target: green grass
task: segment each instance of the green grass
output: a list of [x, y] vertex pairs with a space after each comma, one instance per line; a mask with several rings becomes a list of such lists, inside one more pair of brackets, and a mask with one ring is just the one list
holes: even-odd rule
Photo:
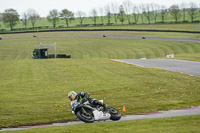
[[189, 54], [185, 53], [187, 54], [180, 54], [176, 55], [176, 57], [174, 58], [184, 60], [196, 61], [200, 62], [200, 53], [193, 54]]
[[[147, 25], [142, 24], [138, 25], [118, 25], [114, 26], [96, 27], [89, 27], [91, 28], [85, 27], [85, 29], [131, 29], [146, 30], [170, 30], [185, 31], [200, 31], [200, 24], [196, 23], [198, 24], [151, 24], [149, 25], [145, 24]], [[80, 28], [82, 29], [81, 26]]]
[[[59, 33], [41, 33], [39, 38], [34, 38], [29, 34], [23, 34], [5, 35], [5, 39], [0, 41], [0, 79], [0, 93], [0, 127], [14, 126], [41, 123], [46, 123], [54, 121], [64, 121], [76, 118], [71, 112], [70, 104], [66, 96], [67, 92], [74, 90], [78, 92], [82, 91], [90, 93], [92, 97], [99, 99], [103, 99], [105, 103], [122, 111], [122, 105], [126, 106], [127, 111], [122, 113], [123, 115], [128, 114], [135, 114], [139, 113], [173, 109], [198, 105], [200, 104], [199, 93], [200, 95], [200, 78], [192, 77], [188, 75], [172, 72], [159, 69], [145, 68], [135, 66], [110, 60], [114, 58], [139, 58], [143, 57], [152, 58], [160, 58], [169, 53], [180, 54], [190, 54], [192, 60], [200, 51], [200, 44], [191, 42], [158, 41], [154, 40], [121, 39], [105, 38], [87, 38], [65, 37], [65, 34], [72, 34], [70, 35], [81, 34], [78, 32], [63, 32], [63, 34]], [[71, 59], [58, 59], [36, 60], [31, 58], [31, 54], [34, 48], [38, 48], [39, 42], [57, 43], [57, 53], [65, 53], [73, 55]], [[91, 34], [89, 31], [84, 34]], [[52, 35], [55, 37], [47, 37]]]
[[94, 124], [90, 124], [74, 125], [62, 127], [57, 127], [41, 128], [33, 129], [18, 131], [9, 131], [5, 133], [42, 133], [46, 132], [51, 133], [58, 133], [62, 132], [63, 133], [80, 132], [95, 133], [93, 132], [100, 133], [104, 133], [102, 132], [111, 133], [124, 133], [122, 132], [131, 133], [181, 133], [196, 133], [200, 132], [200, 127], [199, 129], [200, 121], [200, 116], [199, 115], [195, 116], [186, 116], [180, 117], [164, 118], [154, 119], [136, 120], [130, 121], [116, 122], [98, 123]]
[[[45, 43], [52, 43], [57, 42], [57, 53], [71, 54], [73, 58], [81, 59], [88, 58], [106, 58], [110, 59], [129, 58], [144, 58], [142, 57], [151, 58], [159, 58], [164, 57], [168, 54], [189, 54], [191, 55], [199, 53], [200, 49], [199, 43], [190, 42], [186, 42], [153, 40], [131, 39], [104, 38], [101, 37], [104, 32], [52, 32], [54, 33], [39, 33], [2, 35], [6, 39], [1, 40], [1, 52], [0, 59], [4, 60], [7, 59], [22, 59], [26, 58], [31, 59], [31, 53], [34, 48], [38, 48], [40, 42]], [[199, 38], [200, 36], [196, 34], [184, 34], [176, 33], [172, 34], [172, 33], [167, 34], [161, 33], [160, 34], [156, 33], [151, 33], [153, 34], [148, 33], [128, 32], [105, 32], [109, 35], [134, 35], [138, 36], [142, 35], [149, 36], [155, 36], [160, 37], [165, 35], [165, 37], [181, 37], [181, 35], [184, 37]], [[88, 38], [72, 37], [78, 35], [76, 36], [86, 35], [91, 36], [95, 34], [99, 36], [99, 38]], [[39, 36], [36, 38], [31, 37], [35, 34]]]
[[[105, 26], [95, 26], [85, 27], [87, 26], [83, 27], [77, 26], [78, 27], [60, 28], [56, 28], [57, 30], [68, 29], [68, 30], [73, 29], [71, 30], [76, 29], [112, 29], [110, 30], [115, 29], [128, 29], [145, 30], [166, 30], [183, 31], [200, 31], [200, 24], [198, 23], [190, 23], [188, 24], [154, 24], [146, 25], [148, 24], [131, 25], [121, 25]], [[46, 27], [45, 24], [41, 24], [43, 25], [39, 25], [44, 29], [49, 30], [47, 29], [52, 30], [54, 29], [50, 26], [47, 26], [50, 28], [44, 28]], [[18, 26], [16, 31], [24, 31], [24, 29], [22, 29]], [[5, 29], [7, 28], [2, 26], [1, 28], [0, 26], [0, 29]], [[38, 29], [36, 28], [34, 29], [39, 31], [42, 29]], [[10, 29], [8, 28], [6, 29], [8, 30]], [[31, 28], [30, 26], [29, 28]]]

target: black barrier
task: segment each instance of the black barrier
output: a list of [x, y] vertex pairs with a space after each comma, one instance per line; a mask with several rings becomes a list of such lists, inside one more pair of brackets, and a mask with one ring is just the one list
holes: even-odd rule
[[199, 34], [200, 32], [200, 31], [185, 31], [169, 30], [149, 30], [133, 29], [65, 29], [61, 30], [49, 30], [33, 31], [28, 31], [18, 32], [14, 32], [0, 33], [3, 34], [12, 34], [25, 33], [29, 33], [44, 32], [55, 32], [70, 31], [134, 31], [149, 32], [171, 32], [186, 33], [195, 33]]
[[[56, 58], [71, 58], [71, 55], [61, 54], [56, 54]], [[48, 58], [55, 58], [55, 55], [54, 54], [50, 54], [49, 53]]]

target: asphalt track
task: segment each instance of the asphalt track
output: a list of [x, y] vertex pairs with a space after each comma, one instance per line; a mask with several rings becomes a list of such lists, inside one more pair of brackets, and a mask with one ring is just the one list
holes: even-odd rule
[[[191, 42], [195, 42], [200, 43], [200, 39], [184, 38], [171, 38], [155, 37], [145, 37], [145, 39], [154, 40], [160, 40], [175, 41], [182, 41]], [[106, 35], [108, 36], [104, 38], [113, 38], [128, 39], [143, 39], [143, 36], [127, 35]], [[74, 37], [89, 38], [101, 38], [104, 36], [102, 35], [67, 35], [62, 37]], [[52, 35], [51, 37], [53, 37]]]
[[155, 68], [159, 68], [172, 71], [188, 74], [192, 76], [195, 76], [200, 77], [200, 62], [188, 61], [183, 60], [169, 59], [116, 59], [115, 61], [125, 62], [126, 63], [135, 65], [145, 67]]
[[[173, 38], [157, 37], [145, 37], [145, 39], [154, 40], [160, 40], [175, 41], [182, 41], [191, 42], [195, 42], [200, 43], [200, 39], [184, 38]], [[143, 36], [127, 35], [114, 35], [110, 34], [112, 35], [107, 35], [107, 38], [114, 38], [129, 39], [143, 39]], [[73, 37], [85, 37], [94, 38], [103, 37], [100, 35], [76, 35]]]
[[[185, 38], [172, 38], [158, 37], [145, 37], [145, 39], [154, 40], [160, 40], [175, 41], [180, 41], [195, 42], [200, 43], [200, 39]], [[143, 39], [143, 36], [137, 36], [123, 35], [108, 35], [109, 38], [120, 38], [124, 39], [122, 38], [129, 39]]]
[[[132, 120], [143, 119], [150, 119], [157, 118], [174, 117], [181, 116], [196, 115], [200, 115], [200, 106], [196, 106], [196, 107], [187, 108], [174, 110], [165, 111], [153, 112], [144, 114], [136, 115], [130, 115], [124, 116], [119, 120], [122, 121]], [[59, 123], [55, 123], [43, 125], [27, 126], [23, 126], [15, 128], [2, 128], [0, 131], [11, 131], [22, 130], [36, 128], [46, 127], [63, 126], [76, 125], [85, 124], [84, 122], [80, 121], [73, 121], [75, 122]], [[109, 120], [108, 120], [105, 122], [113, 122]], [[96, 123], [98, 123], [97, 121]]]
[[[182, 41], [191, 42], [195, 42], [200, 43], [200, 39], [186, 38], [173, 38], [157, 37], [145, 37], [145, 39], [154, 40], [160, 40], [175, 41]], [[127, 35], [115, 35], [109, 34], [111, 35], [105, 35], [108, 36], [104, 38], [114, 38], [129, 39], [143, 39], [144, 36]], [[89, 34], [87, 35], [65, 35], [62, 37], [75, 37], [90, 38], [101, 38], [104, 36], [102, 35], [95, 35]], [[48, 37], [47, 35], [46, 37]], [[52, 35], [51, 37], [53, 37]]]
[[[65, 35], [61, 33], [61, 34], [48, 35], [44, 35], [40, 34], [40, 35], [36, 37], [41, 38], [59, 38], [57, 37], [62, 38], [103, 38], [104, 35], [98, 34], [95, 35], [93, 34], [82, 35], [84, 34], [77, 35], [79, 34], [75, 35]], [[159, 40], [172, 41], [176, 41], [193, 42], [200, 43], [200, 39], [188, 38], [173, 38], [157, 37], [145, 37], [145, 39], [154, 40]], [[108, 35], [106, 36], [108, 37], [104, 37], [105, 38], [112, 38], [129, 39], [143, 39], [144, 36], [128, 35], [118, 35], [110, 34]], [[22, 34], [22, 36], [14, 37], [8, 36], [10, 37], [4, 37], [2, 38], [7, 39], [24, 38], [32, 38], [32, 36], [26, 37], [28, 36], [24, 37]]]

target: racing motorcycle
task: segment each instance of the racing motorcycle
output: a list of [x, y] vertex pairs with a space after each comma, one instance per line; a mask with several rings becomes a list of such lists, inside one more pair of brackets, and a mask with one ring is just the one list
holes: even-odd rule
[[[120, 112], [117, 110], [111, 107], [107, 107], [106, 110], [104, 110], [98, 105], [94, 105], [90, 104], [88, 101], [83, 103], [79, 102], [81, 103], [76, 103], [72, 104], [72, 111], [73, 109], [72, 113], [76, 115], [81, 121], [88, 123], [93, 123], [95, 121], [105, 121], [109, 119], [115, 121], [120, 120], [121, 116]], [[99, 101], [103, 103], [103, 100], [99, 100]]]

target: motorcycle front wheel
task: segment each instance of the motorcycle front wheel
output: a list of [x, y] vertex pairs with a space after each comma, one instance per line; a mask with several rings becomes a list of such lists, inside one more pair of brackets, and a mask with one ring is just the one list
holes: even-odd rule
[[76, 111], [76, 116], [82, 121], [88, 123], [93, 123], [95, 119], [94, 118], [93, 113], [92, 115], [92, 111], [88, 111], [85, 109], [87, 112], [85, 112], [81, 110], [80, 109], [77, 113]]
[[120, 120], [121, 119], [121, 115], [119, 111], [117, 109], [110, 107], [108, 109], [111, 116], [110, 119], [114, 121]]

